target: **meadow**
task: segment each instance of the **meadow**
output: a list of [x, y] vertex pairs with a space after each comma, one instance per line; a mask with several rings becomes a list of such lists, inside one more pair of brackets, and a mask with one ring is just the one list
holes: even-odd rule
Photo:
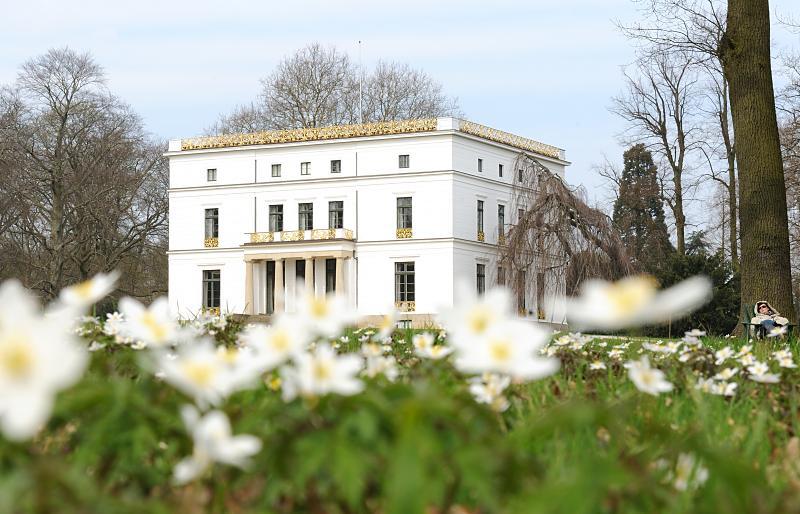
[[[121, 303], [121, 312], [105, 318], [84, 317], [73, 327], [74, 343], [87, 356], [80, 373], [47, 391], [56, 400], [38, 425], [16, 415], [14, 405], [0, 393], [0, 512], [277, 512], [341, 513], [606, 512], [791, 512], [800, 509], [800, 441], [797, 437], [797, 390], [800, 379], [794, 346], [780, 338], [750, 342], [695, 333], [667, 341], [547, 333], [534, 345], [528, 332], [516, 333], [524, 354], [536, 349], [526, 367], [518, 357], [507, 367], [485, 364], [513, 356], [518, 347], [491, 345], [485, 356], [463, 349], [466, 332], [456, 330], [397, 330], [389, 318], [383, 327], [355, 329], [330, 305], [338, 336], [292, 339], [313, 321], [288, 318], [269, 327], [243, 326], [233, 318], [206, 316], [181, 324], [160, 317], [155, 307]], [[0, 386], [32, 388], [12, 382], [32, 368], [36, 352], [20, 353], [22, 335], [8, 336], [16, 322], [6, 309], [0, 321]], [[66, 352], [50, 363], [53, 376], [72, 365]], [[257, 341], [270, 341], [271, 353], [248, 353]], [[487, 317], [472, 318], [476, 330], [500, 320]], [[60, 316], [55, 308], [42, 316], [40, 326]], [[10, 289], [2, 286], [0, 299], [9, 300]]]

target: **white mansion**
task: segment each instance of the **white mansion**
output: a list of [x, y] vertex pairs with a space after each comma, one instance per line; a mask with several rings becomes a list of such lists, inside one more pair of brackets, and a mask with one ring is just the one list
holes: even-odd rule
[[[179, 314], [189, 317], [204, 308], [219, 308], [226, 313], [265, 314], [294, 309], [300, 288], [311, 294], [342, 294], [363, 316], [380, 315], [395, 306], [416, 324], [425, 324], [439, 309], [453, 305], [457, 281], [467, 281], [479, 291], [505, 280], [505, 271], [498, 263], [498, 246], [518, 215], [511, 204], [512, 188], [517, 175], [514, 164], [521, 152], [526, 152], [563, 178], [568, 163], [562, 149], [463, 120], [440, 118], [171, 140], [169, 144], [170, 181], [169, 198], [169, 301]], [[526, 277], [526, 292], [517, 308], [529, 315], [557, 322], [563, 321], [563, 310], [541, 305], [547, 294], [535, 284], [535, 277]]]

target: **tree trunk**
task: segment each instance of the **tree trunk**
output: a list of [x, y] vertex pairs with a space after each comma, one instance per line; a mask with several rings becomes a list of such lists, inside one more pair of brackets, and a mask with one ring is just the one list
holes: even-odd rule
[[726, 157], [728, 168], [728, 196], [730, 223], [729, 226], [729, 241], [732, 267], [736, 272], [740, 267], [738, 248], [738, 233], [737, 216], [738, 216], [736, 179], [735, 152], [734, 144], [730, 136], [730, 129], [728, 121], [729, 111], [728, 99], [729, 95], [727, 80], [723, 78], [721, 105], [722, 107], [719, 114], [720, 118], [720, 126], [726, 153]]
[[795, 318], [791, 287], [788, 221], [785, 186], [776, 116], [770, 56], [769, 0], [728, 0], [727, 27], [720, 48], [725, 76], [730, 86], [731, 111], [736, 141], [736, 157], [739, 175], [739, 215], [740, 219], [742, 303], [750, 303], [762, 299], [768, 300], [789, 319]]

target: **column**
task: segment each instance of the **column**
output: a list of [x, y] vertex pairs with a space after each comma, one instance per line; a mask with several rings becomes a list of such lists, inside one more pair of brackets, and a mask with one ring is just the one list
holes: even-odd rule
[[244, 314], [253, 314], [254, 310], [253, 279], [253, 270], [254, 262], [248, 259], [245, 263], [245, 303]]
[[284, 296], [283, 265], [283, 259], [275, 259], [275, 278], [274, 282], [275, 286], [274, 301], [274, 313], [284, 312]]
[[344, 287], [344, 257], [336, 257], [335, 272], [335, 289], [336, 295], [342, 296], [345, 294]]
[[305, 258], [305, 292], [307, 297], [313, 297], [314, 293], [314, 258]]

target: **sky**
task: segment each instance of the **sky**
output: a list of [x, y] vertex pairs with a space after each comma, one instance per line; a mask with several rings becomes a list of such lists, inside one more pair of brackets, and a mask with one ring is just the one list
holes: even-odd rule
[[[134, 107], [151, 133], [163, 139], [197, 136], [221, 114], [257, 98], [260, 78], [268, 75], [281, 58], [314, 41], [335, 46], [358, 60], [360, 39], [362, 66], [369, 69], [377, 60], [400, 61], [422, 69], [443, 85], [446, 94], [457, 97], [465, 118], [563, 148], [571, 165], [566, 171], [569, 183], [585, 187], [592, 203], [605, 200], [604, 181], [593, 168], [607, 158], [620, 164], [623, 148], [617, 140], [625, 125], [608, 110], [611, 98], [622, 90], [622, 67], [635, 59], [632, 45], [615, 29], [614, 20], [631, 21], [638, 16], [633, 0], [487, 1], [483, 0], [313, 1], [232, 0], [208, 2], [202, 0], [64, 1], [25, 0], [3, 8], [4, 28], [0, 35], [0, 85], [13, 82], [21, 63], [52, 48], [66, 46], [91, 53], [105, 70], [110, 90]], [[800, 37], [776, 26], [773, 30], [773, 54], [800, 50]], [[772, 18], [800, 13], [792, 0], [771, 1]]]

